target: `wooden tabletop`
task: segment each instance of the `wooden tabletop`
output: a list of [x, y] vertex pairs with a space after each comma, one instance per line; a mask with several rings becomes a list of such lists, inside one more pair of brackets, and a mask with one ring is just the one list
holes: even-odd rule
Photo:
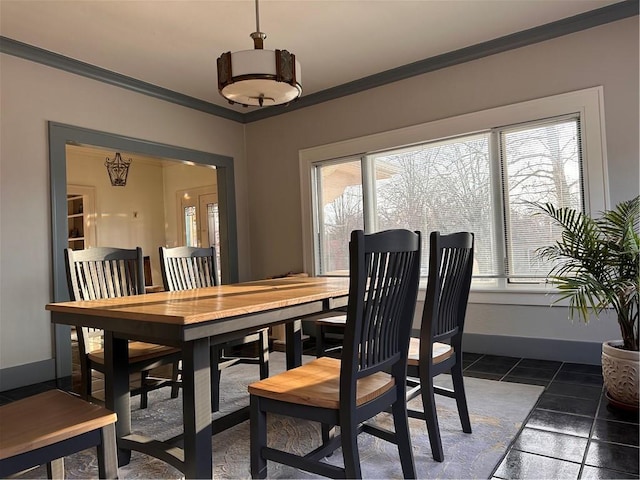
[[164, 292], [100, 300], [51, 303], [45, 309], [55, 312], [90, 315], [98, 317], [118, 318], [170, 324], [185, 325], [195, 324], [201, 322], [249, 314], [348, 295], [349, 279], [342, 277], [309, 277], [305, 278], [291, 277], [234, 284], [174, 292]]

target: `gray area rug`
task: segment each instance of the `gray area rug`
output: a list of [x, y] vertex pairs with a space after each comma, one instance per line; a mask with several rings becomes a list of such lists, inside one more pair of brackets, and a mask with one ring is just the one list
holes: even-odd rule
[[[410, 418], [412, 443], [418, 478], [443, 479], [488, 478], [542, 392], [543, 387], [470, 378], [466, 378], [465, 383], [473, 433], [468, 435], [462, 432], [454, 400], [444, 397], [436, 397], [445, 461], [440, 463], [432, 459], [425, 422]], [[168, 388], [151, 392], [148, 409], [140, 410], [136, 407], [132, 413], [132, 428], [136, 432], [160, 439], [171, 438], [181, 432], [181, 398], [170, 400]], [[249, 478], [249, 421], [214, 436], [213, 441], [214, 478], [227, 479]], [[319, 424], [274, 415], [269, 417], [268, 444], [302, 454], [318, 445], [320, 436]], [[362, 433], [358, 438], [363, 477], [369, 479], [403, 478], [396, 446]], [[237, 365], [222, 373], [221, 396], [222, 414], [248, 404], [247, 384], [258, 379], [258, 368], [251, 365]], [[183, 478], [181, 473], [165, 463], [133, 451], [131, 463], [119, 469], [119, 477], [126, 479], [162, 478], [173, 479]], [[91, 449], [65, 458], [66, 478], [97, 478], [97, 461]], [[268, 478], [320, 478], [314, 475], [285, 466], [268, 462]], [[284, 354], [275, 351], [270, 358], [271, 374], [284, 370]], [[25, 474], [24, 478], [46, 478], [46, 472], [42, 466]], [[393, 430], [391, 415], [380, 414], [375, 421]], [[341, 450], [337, 450], [327, 461], [339, 465], [342, 460]], [[451, 382], [447, 375], [441, 375], [436, 383], [446, 385]], [[414, 399], [410, 405], [421, 409], [421, 399]], [[138, 406], [137, 400], [132, 400], [132, 406]], [[305, 357], [305, 361], [314, 357]]]

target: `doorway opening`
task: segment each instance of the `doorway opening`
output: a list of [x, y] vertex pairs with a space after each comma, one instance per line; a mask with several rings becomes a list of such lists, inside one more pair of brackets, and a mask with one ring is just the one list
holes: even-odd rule
[[[92, 147], [112, 151], [125, 152], [175, 161], [184, 164], [214, 167], [216, 182], [217, 233], [220, 256], [221, 280], [226, 283], [238, 282], [237, 232], [233, 158], [227, 156], [185, 148], [52, 122], [49, 122], [50, 187], [52, 216], [52, 251], [53, 301], [57, 302], [69, 300], [64, 263], [64, 250], [69, 244], [68, 216], [67, 153], [67, 146]], [[72, 367], [70, 326], [56, 325], [54, 333], [56, 357], [56, 374], [58, 378], [70, 376]], [[157, 257], [158, 244], [152, 257]], [[95, 236], [100, 239], [100, 228]], [[135, 207], [130, 213], [135, 216]], [[108, 175], [105, 168], [104, 175]], [[98, 194], [95, 201], [99, 201]]]

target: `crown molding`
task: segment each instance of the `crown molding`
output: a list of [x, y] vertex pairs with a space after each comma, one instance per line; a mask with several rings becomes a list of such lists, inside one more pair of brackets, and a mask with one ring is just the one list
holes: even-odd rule
[[65, 71], [86, 77], [129, 90], [210, 114], [238, 122], [243, 123], [243, 114], [196, 98], [99, 67], [3, 36], [0, 36], [0, 52], [42, 64]]
[[432, 57], [366, 77], [302, 97], [287, 106], [275, 106], [242, 113], [130, 77], [6, 37], [0, 35], [0, 52], [15, 56], [90, 78], [193, 109], [241, 123], [249, 123], [297, 110], [416, 76], [510, 50], [530, 45], [640, 14], [638, 0], [625, 0], [620, 2], [587, 12], [468, 47]]

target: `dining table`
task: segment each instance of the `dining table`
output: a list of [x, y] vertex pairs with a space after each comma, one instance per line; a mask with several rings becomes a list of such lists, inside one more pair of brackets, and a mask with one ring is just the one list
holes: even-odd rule
[[[344, 277], [287, 277], [171, 292], [162, 292], [97, 300], [48, 303], [52, 323], [96, 328], [104, 330], [105, 378], [105, 406], [117, 414], [116, 433], [118, 444], [118, 460], [120, 466], [128, 464], [133, 450], [158, 458], [177, 468], [188, 478], [213, 478], [212, 436], [249, 417], [247, 408], [212, 421], [211, 399], [210, 345], [220, 344], [259, 329], [284, 323], [286, 327], [286, 366], [291, 369], [302, 364], [302, 319], [346, 306], [350, 281]], [[179, 437], [162, 441], [132, 433], [127, 346], [129, 339], [177, 347], [182, 350], [182, 376], [183, 432]]]

